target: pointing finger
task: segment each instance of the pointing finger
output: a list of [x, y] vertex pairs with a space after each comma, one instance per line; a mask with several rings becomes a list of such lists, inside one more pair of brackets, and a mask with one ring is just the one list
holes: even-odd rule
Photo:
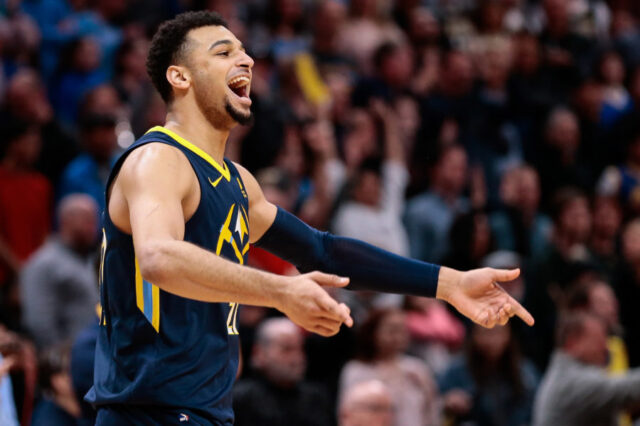
[[513, 313], [524, 321], [527, 325], [532, 326], [534, 325], [535, 321], [532, 315], [517, 301], [510, 296], [509, 304], [513, 306]]

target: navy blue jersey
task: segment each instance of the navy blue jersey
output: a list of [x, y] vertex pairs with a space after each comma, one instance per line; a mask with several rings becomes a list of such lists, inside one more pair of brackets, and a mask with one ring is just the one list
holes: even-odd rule
[[[94, 385], [87, 395], [87, 400], [98, 406], [125, 404], [132, 406], [150, 406], [149, 410], [158, 410], [164, 406], [170, 411], [184, 409], [197, 413], [215, 424], [231, 424], [233, 420], [230, 392], [237, 372], [239, 343], [236, 322], [238, 305], [234, 303], [207, 303], [184, 298], [164, 291], [142, 277], [135, 256], [132, 237], [115, 227], [106, 209], [104, 213], [104, 233], [100, 273], [102, 314], [101, 328], [97, 342]], [[158, 126], [152, 129], [125, 151], [112, 170], [108, 186], [117, 174], [125, 158], [135, 149], [148, 143], [163, 143], [178, 148], [189, 160], [200, 185], [201, 200], [193, 216], [186, 222], [184, 239], [231, 261], [243, 264], [249, 248], [248, 225], [248, 198], [237, 170], [228, 159], [221, 165], [196, 146], [167, 129]]]

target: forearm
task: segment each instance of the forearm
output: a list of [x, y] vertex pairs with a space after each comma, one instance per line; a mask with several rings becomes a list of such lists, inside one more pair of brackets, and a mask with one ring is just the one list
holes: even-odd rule
[[[255, 244], [292, 263], [303, 272], [318, 270], [351, 278], [348, 288], [355, 290], [369, 290], [431, 297], [435, 298], [441, 269], [439, 266], [399, 256], [357, 240], [335, 236], [315, 230], [283, 210], [279, 209], [273, 224], [265, 235]], [[455, 271], [443, 269], [443, 278], [449, 280], [454, 279]]]
[[187, 298], [208, 302], [227, 302], [231, 301], [244, 304], [275, 307], [285, 287], [278, 276], [232, 262], [188, 242], [177, 240], [164, 240], [151, 243], [140, 249], [138, 255], [142, 276], [165, 291]]

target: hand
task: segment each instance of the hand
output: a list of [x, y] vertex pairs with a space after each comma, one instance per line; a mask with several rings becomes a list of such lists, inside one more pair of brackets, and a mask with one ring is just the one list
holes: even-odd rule
[[488, 328], [506, 324], [510, 317], [515, 315], [519, 317], [530, 326], [534, 325], [534, 320], [530, 313], [504, 290], [497, 282], [511, 281], [518, 277], [520, 273], [519, 269], [511, 270], [500, 270], [489, 268], [485, 268], [462, 272], [447, 268], [442, 266], [438, 283], [437, 298], [444, 300], [452, 305], [461, 313], [476, 323]]
[[444, 409], [448, 412], [459, 416], [463, 416], [467, 414], [472, 407], [472, 399], [470, 395], [465, 391], [461, 389], [454, 389], [444, 394]]
[[350, 309], [343, 303], [338, 303], [320, 286], [335, 287], [344, 287], [349, 283], [349, 279], [316, 271], [311, 273], [290, 277], [284, 277], [287, 282], [285, 290], [280, 298], [278, 309], [286, 315], [295, 323], [309, 331], [327, 337], [337, 334], [343, 322], [350, 328], [354, 323], [350, 315]]

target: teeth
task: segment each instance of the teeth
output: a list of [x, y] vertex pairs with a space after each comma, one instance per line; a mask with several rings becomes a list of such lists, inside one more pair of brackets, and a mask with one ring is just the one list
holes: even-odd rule
[[249, 84], [250, 80], [247, 76], [239, 76], [234, 78], [228, 82], [228, 86], [232, 88], [238, 88], [246, 85]]

